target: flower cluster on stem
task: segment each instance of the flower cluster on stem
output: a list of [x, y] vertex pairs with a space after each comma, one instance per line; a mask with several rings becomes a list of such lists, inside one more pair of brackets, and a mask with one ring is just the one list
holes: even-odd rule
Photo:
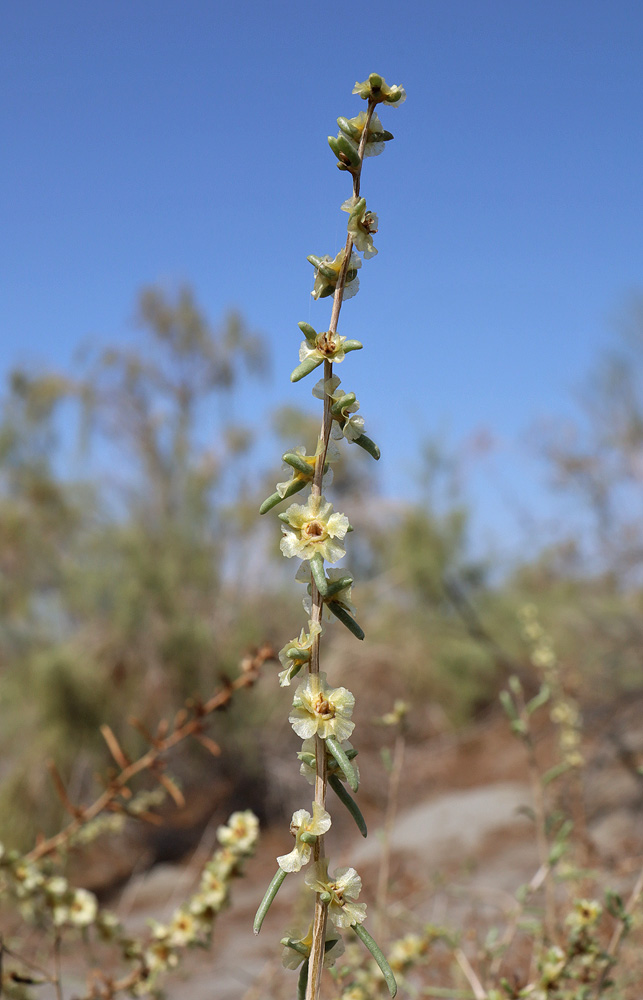
[[345, 785], [356, 793], [360, 775], [353, 760], [357, 752], [348, 741], [353, 731], [354, 695], [343, 686], [332, 686], [319, 666], [323, 618], [337, 619], [358, 639], [365, 638], [352, 603], [352, 577], [346, 569], [325, 567], [344, 558], [346, 537], [351, 528], [347, 515], [336, 511], [321, 491], [328, 486], [327, 465], [337, 457], [333, 439], [358, 445], [378, 460], [379, 448], [366, 434], [355, 393], [345, 391], [332, 367], [363, 346], [360, 342], [337, 332], [342, 303], [357, 292], [359, 285], [357, 274], [363, 262], [378, 254], [372, 239], [378, 228], [378, 218], [360, 194], [363, 157], [380, 154], [393, 135], [384, 129], [375, 108], [400, 105], [406, 97], [403, 87], [389, 85], [375, 72], [352, 91], [367, 101], [367, 109], [352, 118], [338, 117], [339, 135], [327, 139], [339, 169], [352, 175], [352, 195], [340, 206], [348, 215], [345, 245], [334, 254], [307, 256], [315, 271], [312, 297], [316, 300], [332, 296], [332, 308], [328, 328], [320, 332], [304, 321], [298, 324], [304, 337], [290, 381], [299, 381], [323, 364], [323, 374], [312, 393], [323, 400], [323, 417], [314, 457], [301, 447], [283, 456], [293, 473], [260, 507], [261, 514], [308, 485], [311, 489], [305, 503], [293, 503], [279, 515], [282, 525], [281, 551], [285, 557], [302, 560], [295, 579], [308, 585], [304, 605], [309, 620], [306, 627], [280, 650], [280, 684], [287, 687], [302, 669], [307, 673], [295, 690], [289, 720], [296, 734], [304, 741], [300, 755], [302, 772], [315, 788], [312, 813], [300, 808], [293, 814], [290, 831], [295, 840], [294, 848], [277, 859], [279, 866], [254, 920], [256, 932], [287, 873], [296, 872], [313, 860], [305, 879], [315, 898], [312, 924], [304, 938], [285, 937], [285, 963], [290, 969], [301, 965], [299, 995], [307, 1000], [319, 999], [322, 967], [332, 964], [343, 948], [338, 931], [352, 929], [371, 952], [384, 975], [392, 996], [396, 992], [395, 979], [385, 958], [363, 925], [367, 906], [357, 902], [362, 880], [352, 867], [330, 874], [323, 840], [332, 823], [326, 807], [327, 788], [331, 788], [351, 814], [364, 837], [367, 830], [358, 806]]

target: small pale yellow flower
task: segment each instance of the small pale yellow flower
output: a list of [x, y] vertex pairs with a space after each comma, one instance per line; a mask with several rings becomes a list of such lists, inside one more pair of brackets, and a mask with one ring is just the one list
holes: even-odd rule
[[[314, 299], [323, 298], [334, 294], [342, 265], [344, 260], [345, 250], [341, 249], [337, 254], [334, 259], [327, 255], [319, 259], [324, 266], [325, 274], [317, 267], [315, 274], [314, 288], [311, 294]], [[359, 280], [356, 274], [362, 263], [360, 258], [355, 254], [351, 253], [343, 295], [344, 300], [349, 299], [355, 295], [359, 288]]]
[[[384, 150], [386, 140], [393, 138], [391, 133], [384, 130], [382, 123], [375, 111], [371, 117], [363, 155], [367, 157], [379, 155]], [[361, 112], [355, 117], [347, 120], [341, 119], [337, 122], [342, 130], [357, 148], [362, 136], [367, 117], [367, 112]]]
[[400, 105], [406, 100], [406, 93], [403, 87], [396, 85], [387, 85], [384, 79], [375, 74], [371, 74], [368, 80], [361, 83], [356, 81], [352, 94], [357, 94], [364, 100], [374, 100], [379, 103], [385, 103], [395, 107]]
[[85, 927], [90, 925], [95, 921], [98, 910], [98, 905], [96, 897], [93, 893], [83, 888], [74, 889], [73, 897], [69, 906], [69, 922], [76, 927]]
[[[355, 413], [360, 409], [358, 400], [352, 403], [348, 403], [341, 408], [341, 412], [338, 416], [334, 416], [331, 432], [334, 438], [338, 440], [344, 437], [348, 440], [354, 441], [364, 433], [364, 419]], [[329, 380], [320, 379], [313, 388], [312, 393], [314, 397], [322, 399], [327, 395], [335, 402], [346, 394], [343, 389], [339, 388], [341, 379], [337, 375], [333, 375]]]
[[298, 810], [293, 814], [290, 826], [290, 831], [295, 838], [295, 846], [289, 854], [278, 857], [276, 861], [282, 870], [288, 872], [297, 872], [310, 860], [312, 849], [311, 845], [306, 843], [302, 839], [302, 834], [307, 833], [318, 836], [325, 834], [331, 827], [331, 818], [328, 812], [315, 802], [313, 806], [313, 816], [306, 810]]
[[257, 818], [251, 810], [247, 810], [233, 813], [230, 817], [227, 824], [218, 828], [217, 835], [220, 843], [225, 847], [229, 847], [235, 852], [241, 854], [251, 853], [255, 846], [258, 838], [259, 822]]
[[282, 553], [289, 558], [296, 556], [302, 559], [310, 559], [319, 552], [328, 563], [333, 563], [345, 556], [345, 551], [336, 539], [344, 539], [349, 526], [348, 518], [344, 514], [332, 513], [332, 504], [326, 502], [324, 497], [315, 496], [311, 494], [305, 505], [292, 504], [281, 517], [286, 522], [282, 528], [283, 536], [280, 545]]
[[566, 964], [566, 957], [565, 953], [558, 945], [554, 945], [547, 950], [540, 964], [541, 980], [542, 984], [546, 986], [554, 984], [560, 976]]
[[305, 882], [315, 893], [329, 893], [331, 898], [328, 907], [328, 915], [336, 928], [341, 929], [349, 928], [352, 924], [362, 923], [366, 916], [366, 905], [355, 902], [361, 890], [362, 884], [360, 878], [354, 868], [340, 868], [332, 877], [328, 872], [328, 859], [324, 859], [317, 862], [306, 876]]
[[299, 353], [299, 359], [301, 363], [311, 358], [320, 363], [326, 361], [333, 363], [339, 363], [343, 361], [346, 355], [344, 347], [347, 338], [331, 332], [318, 332], [314, 348], [307, 340], [301, 342]]
[[[309, 956], [312, 945], [312, 924], [303, 938], [299, 938], [293, 933], [286, 936], [304, 947], [307, 951], [307, 955], [286, 945], [282, 954], [282, 963], [285, 968], [295, 970]], [[331, 924], [327, 923], [325, 938], [327, 945], [323, 964], [326, 969], [332, 967], [345, 950], [343, 940]], [[332, 947], [328, 946], [333, 942]]]
[[340, 743], [349, 738], [354, 728], [354, 723], [350, 721], [355, 703], [354, 695], [344, 687], [331, 688], [327, 685], [325, 672], [311, 674], [297, 687], [289, 720], [296, 734], [305, 740], [317, 734], [323, 739], [333, 735]]
[[389, 964], [392, 970], [401, 972], [406, 967], [415, 963], [426, 954], [428, 947], [428, 942], [426, 938], [416, 934], [408, 934], [403, 938], [399, 939], [393, 943], [389, 951], [388, 958]]
[[221, 908], [226, 900], [227, 894], [227, 886], [225, 881], [212, 865], [212, 862], [205, 866], [201, 877], [199, 894], [198, 894], [200, 901], [199, 905], [217, 911]]
[[574, 930], [579, 930], [587, 928], [596, 923], [602, 914], [602, 906], [598, 901], [594, 900], [580, 899], [575, 902], [574, 908], [568, 915], [566, 919], [566, 924]]
[[[290, 640], [280, 651], [278, 655], [284, 669], [278, 674], [280, 686], [289, 686], [293, 677], [298, 673], [304, 663], [308, 662], [315, 637], [321, 634], [322, 630], [321, 626], [317, 623], [309, 621], [309, 629], [308, 633], [302, 628], [298, 639]], [[289, 652], [300, 652], [307, 655], [299, 657], [288, 656]]]
[[184, 947], [192, 942], [196, 939], [198, 927], [193, 914], [183, 909], [176, 912], [169, 927], [168, 943], [175, 947]]
[[145, 950], [144, 955], [145, 964], [152, 974], [164, 971], [170, 968], [175, 968], [178, 964], [178, 956], [167, 941], [161, 939], [154, 942]]
[[378, 252], [373, 243], [373, 236], [378, 230], [378, 218], [376, 214], [367, 210], [365, 198], [357, 199], [353, 196], [342, 204], [341, 209], [349, 213], [348, 232], [351, 236], [356, 249], [364, 254], [365, 260], [375, 256]]

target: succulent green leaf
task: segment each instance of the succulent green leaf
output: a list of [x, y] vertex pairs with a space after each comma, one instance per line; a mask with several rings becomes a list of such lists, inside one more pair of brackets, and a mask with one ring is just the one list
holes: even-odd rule
[[305, 1000], [307, 990], [308, 978], [309, 962], [307, 958], [302, 965], [298, 979], [297, 996], [297, 1000]]
[[327, 604], [328, 609], [348, 628], [351, 633], [361, 640], [365, 639], [365, 634], [360, 626], [344, 608], [338, 603], [330, 600]]
[[287, 937], [283, 937], [280, 942], [281, 946], [287, 947], [300, 954], [308, 958], [309, 950], [301, 941]]
[[283, 496], [276, 492], [269, 497], [264, 501], [259, 509], [259, 514], [264, 514], [270, 510], [283, 500], [284, 500], [305, 488], [308, 484], [305, 480], [294, 479], [286, 488]]
[[363, 434], [356, 438], [354, 443], [356, 444], [368, 452], [375, 460], [379, 460], [381, 453], [379, 448], [367, 435]]
[[288, 873], [279, 868], [271, 881], [255, 916], [253, 927], [256, 936], [260, 931], [263, 921], [287, 874]]
[[301, 456], [295, 452], [287, 452], [282, 455], [282, 460], [297, 471], [308, 476], [313, 476], [313, 469]]
[[311, 346], [315, 346], [316, 342], [317, 333], [313, 327], [309, 324], [302, 321], [298, 322], [298, 326], [308, 342]]
[[310, 658], [310, 650], [299, 648], [301, 647], [294, 647], [296, 648], [289, 649], [286, 654], [287, 658], [294, 660], [308, 661]]
[[548, 684], [543, 684], [539, 692], [529, 701], [525, 707], [528, 715], [532, 714], [549, 701], [551, 696], [551, 690]]
[[353, 577], [349, 575], [346, 575], [332, 582], [327, 582], [326, 592], [324, 596], [328, 598], [349, 586], [353, 583]]
[[500, 692], [499, 699], [502, 706], [506, 714], [510, 721], [514, 721], [518, 719], [518, 713], [511, 694], [508, 691], [504, 690]]
[[341, 131], [350, 138], [359, 141], [361, 134], [359, 129], [349, 120], [343, 116], [337, 117], [337, 124]]
[[363, 349], [363, 344], [357, 340], [353, 339], [347, 339], [342, 346], [345, 353], [352, 351]]
[[348, 137], [341, 132], [335, 140], [336, 145], [339, 149], [340, 153], [348, 160], [352, 167], [359, 168], [360, 164], [360, 159], [358, 151]]
[[356, 401], [356, 397], [355, 393], [348, 393], [340, 397], [331, 405], [331, 413], [336, 416], [340, 416], [343, 408], [353, 405]]
[[310, 565], [312, 576], [319, 592], [324, 598], [327, 594], [328, 590], [328, 581], [325, 574], [323, 558], [320, 553], [316, 553], [310, 560]]
[[397, 993], [397, 984], [392, 971], [387, 961], [376, 942], [365, 928], [360, 924], [351, 924], [353, 930], [374, 958], [380, 969], [386, 982], [391, 998], [395, 997]]
[[341, 154], [337, 138], [330, 136], [327, 137], [328, 144], [335, 156], [339, 159]]
[[323, 363], [323, 357], [309, 356], [295, 368], [291, 374], [290, 379], [292, 383], [299, 381]]
[[334, 774], [329, 776], [328, 783], [340, 800], [345, 806], [353, 818], [363, 838], [367, 836], [367, 829], [365, 821], [357, 804], [345, 788], [343, 784], [337, 775]]
[[354, 792], [358, 792], [359, 784], [357, 774], [345, 752], [333, 735], [326, 738], [326, 746], [341, 768], [345, 776], [350, 787]]

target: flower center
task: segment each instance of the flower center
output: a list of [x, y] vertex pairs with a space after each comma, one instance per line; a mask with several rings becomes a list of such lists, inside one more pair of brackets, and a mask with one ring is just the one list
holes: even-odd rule
[[312, 541], [319, 540], [325, 535], [325, 528], [323, 524], [317, 520], [313, 520], [306, 524], [303, 529], [304, 534]]
[[333, 884], [328, 887], [333, 896], [333, 900], [338, 906], [342, 907], [346, 904], [343, 898], [343, 889], [337, 886], [337, 884]]
[[335, 715], [335, 710], [331, 703], [325, 699], [323, 695], [319, 692], [313, 704], [313, 709], [314, 713], [324, 719], [332, 719]]

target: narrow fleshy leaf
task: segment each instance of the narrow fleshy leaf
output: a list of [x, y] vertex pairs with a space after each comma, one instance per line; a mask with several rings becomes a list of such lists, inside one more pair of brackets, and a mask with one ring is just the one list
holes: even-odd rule
[[308, 958], [309, 950], [301, 941], [287, 937], [281, 938], [280, 944], [285, 947], [288, 947], [299, 954], [303, 955]]
[[352, 167], [358, 168], [360, 165], [360, 160], [358, 151], [348, 137], [342, 133], [339, 134], [335, 140], [336, 147], [340, 150], [339, 155], [343, 155], [344, 158], [349, 161]]
[[288, 659], [306, 661], [310, 660], [310, 650], [295, 647], [287, 651], [286, 656]]
[[337, 117], [337, 124], [341, 131], [350, 138], [359, 140], [360, 136], [360, 129], [343, 116]]
[[298, 979], [297, 996], [297, 1000], [305, 1000], [307, 988], [308, 980], [309, 961], [307, 958], [302, 965]]
[[328, 594], [328, 581], [325, 574], [323, 558], [319, 552], [310, 559], [310, 566], [313, 579], [320, 594], [324, 597]]
[[499, 698], [501, 705], [503, 708], [510, 721], [514, 721], [518, 719], [518, 713], [513, 699], [508, 691], [504, 690], [500, 692]]
[[271, 881], [255, 916], [253, 927], [255, 935], [259, 933], [264, 919], [282, 884], [288, 873], [279, 868]]
[[341, 154], [337, 138], [332, 136], [327, 137], [328, 144], [335, 156], [339, 159]]
[[353, 576], [347, 575], [327, 584], [325, 597], [330, 597], [349, 586], [353, 583]]
[[295, 383], [309, 374], [323, 363], [324, 358], [311, 355], [298, 365], [291, 374], [290, 378], [291, 382]]
[[274, 508], [277, 504], [295, 494], [305, 488], [308, 484], [306, 480], [293, 479], [288, 485], [285, 490], [282, 497], [277, 491], [264, 501], [259, 509], [259, 513], [263, 514]]
[[308, 476], [312, 476], [313, 472], [313, 468], [302, 456], [295, 452], [287, 452], [282, 455], [283, 461], [297, 471]]
[[374, 958], [380, 969], [386, 982], [391, 998], [395, 997], [397, 993], [397, 984], [392, 971], [387, 961], [376, 942], [365, 928], [360, 924], [351, 924], [353, 930]]
[[379, 448], [369, 437], [363, 434], [356, 438], [354, 442], [369, 453], [375, 460], [379, 460], [381, 454]]
[[316, 342], [317, 333], [313, 327], [308, 323], [302, 321], [298, 322], [298, 326], [308, 342], [311, 346], [315, 346]]
[[353, 339], [348, 339], [343, 343], [342, 347], [345, 353], [357, 350], [363, 349], [363, 344], [357, 340]]
[[337, 279], [337, 273], [334, 268], [330, 266], [327, 262], [321, 260], [317, 268], [321, 274], [327, 278], [332, 281]]
[[365, 821], [357, 804], [345, 788], [338, 776], [333, 774], [329, 776], [328, 781], [330, 786], [340, 800], [345, 806], [353, 818], [359, 830], [363, 837], [367, 837], [367, 827]]
[[355, 393], [347, 393], [336, 400], [331, 407], [331, 412], [333, 415], [340, 416], [342, 411], [345, 407], [353, 405], [356, 401], [356, 397]]
[[325, 742], [329, 751], [342, 769], [349, 785], [354, 792], [358, 792], [359, 782], [357, 774], [345, 752], [337, 741], [334, 736], [328, 736]]
[[546, 683], [541, 686], [540, 691], [529, 701], [525, 707], [528, 715], [532, 714], [550, 700], [551, 694], [551, 689]]
[[359, 625], [352, 617], [338, 602], [332, 601], [327, 601], [327, 607], [349, 630], [354, 635], [360, 640], [364, 639], [365, 635], [362, 629]]

